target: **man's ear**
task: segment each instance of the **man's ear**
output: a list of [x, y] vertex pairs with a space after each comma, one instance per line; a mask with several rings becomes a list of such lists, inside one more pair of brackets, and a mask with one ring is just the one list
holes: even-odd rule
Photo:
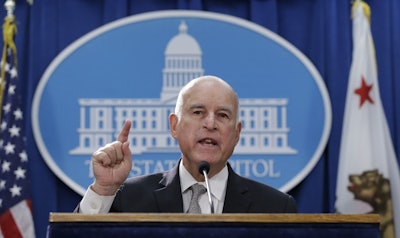
[[169, 115], [169, 121], [170, 129], [170, 133], [173, 138], [176, 138], [177, 136], [177, 132], [176, 130], [178, 122], [178, 118], [176, 114], [173, 113]]
[[236, 129], [237, 132], [236, 133], [236, 139], [235, 137], [236, 144], [237, 144], [240, 138], [240, 135], [242, 127], [242, 123], [241, 121], [237, 124]]

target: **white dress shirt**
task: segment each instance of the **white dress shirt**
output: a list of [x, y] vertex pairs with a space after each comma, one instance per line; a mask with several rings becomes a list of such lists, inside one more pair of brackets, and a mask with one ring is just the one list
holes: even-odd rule
[[[226, 165], [219, 173], [215, 175], [211, 178], [209, 178], [210, 188], [212, 194], [212, 198], [214, 206], [215, 213], [222, 213], [225, 198], [227, 181], [228, 177], [228, 170]], [[197, 183], [201, 184], [205, 187], [207, 187], [205, 182], [197, 182], [193, 177], [186, 169], [181, 161], [179, 165], [179, 171], [181, 187], [183, 202], [183, 211], [186, 212], [189, 208], [192, 192], [190, 188], [193, 184]], [[202, 194], [199, 198], [199, 203], [201, 210], [203, 214], [211, 214], [211, 209], [208, 198], [208, 192]]]
[[114, 199], [116, 195], [109, 196], [105, 196], [99, 195], [96, 193], [89, 187], [86, 191], [80, 203], [79, 209], [79, 213], [88, 214], [97, 214], [108, 213], [112, 205]]

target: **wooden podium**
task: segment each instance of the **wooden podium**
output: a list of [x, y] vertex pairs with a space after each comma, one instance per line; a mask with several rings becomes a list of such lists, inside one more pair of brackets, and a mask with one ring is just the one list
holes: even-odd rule
[[107, 237], [119, 238], [136, 237], [147, 238], [151, 237], [176, 238], [180, 237], [201, 238], [211, 237], [220, 238], [231, 238], [292, 237], [314, 238], [318, 237], [329, 238], [354, 238], [358, 237], [369, 238], [380, 238], [379, 223], [379, 215], [370, 214], [366, 215], [317, 214], [201, 214], [141, 213], [113, 213], [97, 215], [89, 215], [73, 213], [50, 213], [49, 223], [47, 233], [47, 238], [63, 238], [68, 237], [79, 238], [83, 237], [88, 238], [94, 237], [98, 238]]

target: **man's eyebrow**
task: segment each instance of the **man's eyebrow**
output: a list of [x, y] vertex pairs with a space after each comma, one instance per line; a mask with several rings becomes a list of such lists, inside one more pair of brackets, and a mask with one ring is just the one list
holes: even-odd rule
[[[233, 109], [228, 106], [221, 106], [217, 108], [217, 111], [222, 111], [227, 113], [231, 115], [233, 115]], [[199, 103], [194, 103], [196, 104], [193, 104], [189, 106], [189, 110], [198, 109], [203, 109], [207, 107], [203, 104]]]
[[195, 109], [204, 108], [206, 107], [202, 104], [197, 103], [195, 104], [190, 105], [189, 109]]

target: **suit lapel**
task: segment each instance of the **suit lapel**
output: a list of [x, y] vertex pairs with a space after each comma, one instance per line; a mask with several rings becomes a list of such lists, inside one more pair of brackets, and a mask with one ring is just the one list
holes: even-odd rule
[[241, 177], [234, 172], [228, 162], [228, 168], [229, 174], [228, 178], [226, 195], [224, 204], [223, 213], [244, 213], [248, 212], [250, 204], [251, 204], [251, 200], [248, 195], [249, 188], [246, 185]]
[[161, 188], [154, 191], [154, 192], [159, 209], [160, 212], [169, 213], [167, 212], [174, 213], [183, 213], [183, 202], [181, 192], [180, 182], [178, 169], [179, 165], [179, 161], [176, 166], [171, 170], [166, 172], [163, 177], [160, 181]]

